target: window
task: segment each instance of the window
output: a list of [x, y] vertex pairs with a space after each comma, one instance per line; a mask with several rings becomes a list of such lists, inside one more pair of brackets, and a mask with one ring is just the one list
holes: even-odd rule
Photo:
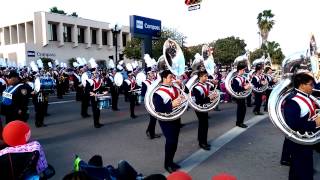
[[49, 28], [49, 41], [57, 41], [57, 25], [55, 24], [48, 24]]
[[63, 37], [64, 35], [64, 42], [72, 42], [71, 37], [71, 27], [69, 26], [64, 26]]
[[97, 42], [96, 34], [96, 30], [92, 29], [91, 32], [92, 44], [96, 44]]
[[108, 37], [108, 32], [106, 31], [102, 31], [102, 43], [103, 45], [107, 45], [108, 41], [107, 35]]
[[85, 41], [85, 34], [84, 36], [85, 29], [83, 28], [79, 28], [78, 26], [78, 43], [84, 43]]
[[127, 39], [126, 36], [127, 38], [126, 34], [122, 34], [123, 47], [125, 47], [127, 43]]

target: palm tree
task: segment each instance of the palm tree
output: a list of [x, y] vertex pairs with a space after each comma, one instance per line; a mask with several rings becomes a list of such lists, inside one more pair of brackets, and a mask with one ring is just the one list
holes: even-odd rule
[[261, 13], [259, 13], [257, 18], [258, 22], [257, 22], [260, 32], [260, 33], [262, 40], [262, 44], [265, 44], [267, 41], [269, 33], [272, 28], [274, 24], [274, 20], [272, 19], [274, 16], [274, 14], [272, 14], [271, 10], [265, 10]]

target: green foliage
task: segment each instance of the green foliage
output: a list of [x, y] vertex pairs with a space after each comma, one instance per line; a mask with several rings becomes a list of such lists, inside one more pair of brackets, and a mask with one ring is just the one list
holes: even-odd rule
[[43, 58], [45, 57], [41, 58], [43, 65], [43, 66], [45, 70], [49, 69], [49, 66], [48, 64], [50, 61], [53, 66], [54, 64], [54, 60], [50, 58]]
[[272, 63], [275, 64], [281, 64], [282, 61], [285, 57], [280, 47], [280, 44], [274, 41], [270, 42], [267, 41], [266, 43], [262, 45], [260, 49], [256, 49], [256, 50], [250, 53], [250, 62], [261, 57], [265, 54], [269, 54], [272, 60]]
[[78, 17], [78, 14], [75, 12], [74, 12], [69, 15], [71, 16]]
[[50, 12], [60, 14], [66, 15], [67, 13], [66, 14], [63, 10], [59, 10], [55, 5], [54, 7], [50, 8]]
[[161, 36], [159, 39], [155, 40], [152, 41], [152, 57], [156, 59], [157, 60], [163, 53], [163, 45], [165, 41], [169, 38], [170, 38], [176, 41], [179, 45], [181, 47], [186, 37], [181, 33], [174, 29], [166, 28], [164, 27], [161, 32]]
[[69, 60], [68, 58], [68, 63], [69, 67], [74, 67], [73, 64], [73, 62], [77, 62], [76, 58], [70, 58]]
[[233, 63], [236, 57], [237, 57], [244, 54], [246, 51], [245, 49], [246, 45], [244, 41], [238, 38], [236, 38], [233, 36], [222, 39], [219, 39], [215, 42], [214, 47], [214, 51], [213, 56], [216, 62], [220, 63], [223, 65], [229, 65]]
[[[177, 32], [176, 30], [165, 28], [163, 28], [161, 32], [161, 37], [152, 41], [152, 53], [151, 58], [153, 58], [157, 60], [163, 53], [162, 54], [163, 49], [163, 45], [166, 39], [170, 38], [174, 40], [181, 46], [185, 38], [182, 33]], [[132, 38], [131, 41], [128, 42], [123, 52], [126, 57], [126, 58], [133, 59], [141, 59], [141, 39], [137, 38]], [[184, 50], [187, 48], [183, 48]]]
[[126, 58], [133, 59], [141, 59], [141, 39], [137, 38], [135, 38], [133, 37], [126, 45], [126, 47], [125, 47], [123, 52], [126, 57]]
[[254, 60], [261, 58], [265, 53], [266, 52], [262, 49], [261, 48], [257, 49], [252, 52], [250, 52], [249, 60], [251, 64]]
[[267, 41], [269, 33], [273, 26], [275, 22], [272, 18], [274, 17], [274, 14], [272, 14], [271, 10], [265, 10], [261, 13], [259, 13], [257, 18], [258, 22], [257, 23], [260, 30], [260, 34], [262, 38], [263, 44]]

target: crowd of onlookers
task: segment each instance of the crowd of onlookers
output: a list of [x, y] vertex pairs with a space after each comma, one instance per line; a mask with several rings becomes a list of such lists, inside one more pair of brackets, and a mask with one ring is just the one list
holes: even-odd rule
[[[50, 165], [46, 158], [44, 150], [39, 142], [30, 140], [31, 130], [29, 126], [26, 122], [16, 120], [9, 123], [4, 127], [0, 137], [0, 179], [7, 180], [43, 180], [51, 178], [54, 179], [55, 172], [54, 167]], [[192, 180], [192, 177], [188, 173], [181, 171], [177, 171], [168, 175], [167, 177], [161, 174], [154, 174], [146, 176], [139, 174], [127, 161], [120, 161], [117, 167], [114, 167], [110, 165], [104, 166], [101, 155], [95, 155], [87, 162], [76, 156], [74, 163], [74, 167], [72, 172], [64, 176], [63, 180], [143, 180]], [[236, 180], [236, 177], [226, 174], [221, 174], [212, 177], [212, 180]]]

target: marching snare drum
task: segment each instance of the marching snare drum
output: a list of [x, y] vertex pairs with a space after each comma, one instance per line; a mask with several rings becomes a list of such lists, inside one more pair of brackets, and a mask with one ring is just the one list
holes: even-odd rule
[[47, 91], [54, 91], [55, 85], [55, 80], [52, 78], [47, 78], [39, 77], [41, 78], [36, 78], [34, 84], [34, 88], [36, 92], [39, 92], [40, 90]]
[[96, 98], [98, 99], [98, 105], [100, 110], [103, 109], [108, 109], [110, 108], [111, 96], [100, 96]]

